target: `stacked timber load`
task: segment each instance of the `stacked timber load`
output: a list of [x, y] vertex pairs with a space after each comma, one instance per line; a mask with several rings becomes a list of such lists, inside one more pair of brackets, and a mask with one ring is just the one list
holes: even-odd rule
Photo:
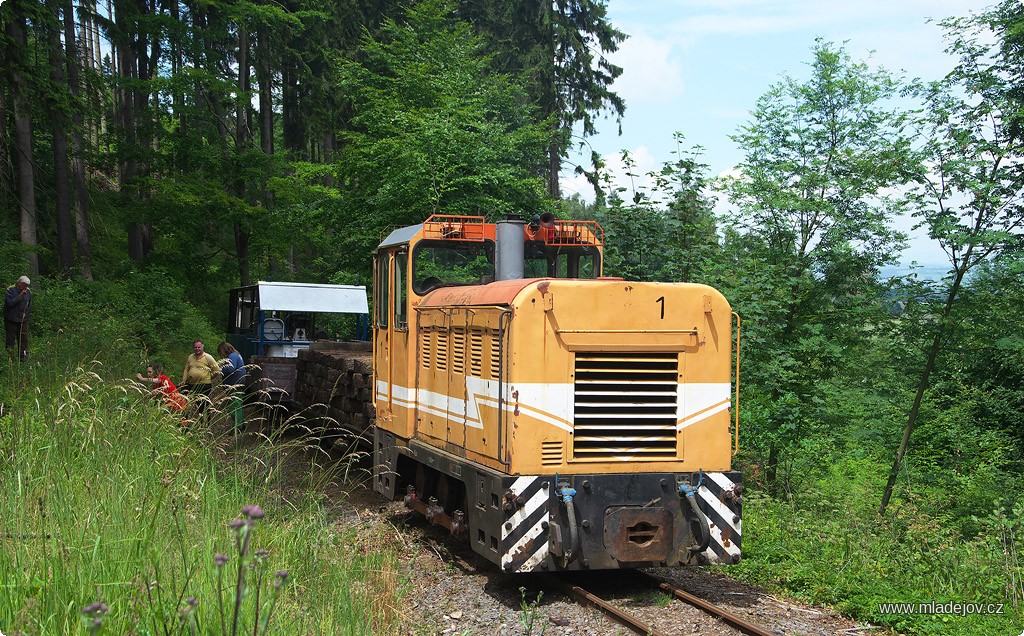
[[325, 437], [335, 437], [346, 432], [364, 436], [368, 436], [368, 429], [375, 421], [372, 384], [372, 352], [368, 342], [315, 342], [307, 349], [298, 351], [297, 370], [293, 396], [293, 400], [306, 411], [306, 419], [323, 418], [323, 433]]

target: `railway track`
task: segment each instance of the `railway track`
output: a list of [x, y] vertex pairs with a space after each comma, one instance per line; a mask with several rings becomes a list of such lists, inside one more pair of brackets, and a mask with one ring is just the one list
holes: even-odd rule
[[[594, 606], [617, 622], [640, 634], [646, 634], [652, 636], [666, 636], [665, 632], [660, 630], [619, 606], [605, 600], [574, 582], [551, 575], [542, 575], [541, 580], [544, 584], [573, 598], [582, 604]], [[672, 584], [644, 572], [636, 572], [632, 574], [645, 584], [675, 597], [727, 624], [742, 633], [751, 636], [777, 636], [778, 632], [752, 623], [720, 607], [693, 595]]]

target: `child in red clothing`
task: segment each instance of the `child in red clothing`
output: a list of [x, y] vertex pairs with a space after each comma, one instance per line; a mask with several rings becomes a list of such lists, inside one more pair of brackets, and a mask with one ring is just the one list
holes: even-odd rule
[[158, 364], [147, 365], [145, 377], [137, 373], [136, 377], [141, 381], [150, 383], [152, 387], [150, 394], [155, 398], [162, 399], [171, 411], [178, 412], [183, 411], [186, 406], [186, 398], [179, 392], [174, 384], [162, 371], [162, 366]]

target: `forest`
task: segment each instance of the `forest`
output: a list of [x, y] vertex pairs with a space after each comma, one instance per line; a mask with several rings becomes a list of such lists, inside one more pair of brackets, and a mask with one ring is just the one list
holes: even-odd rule
[[[569, 150], [594, 132], [597, 116], [621, 117], [627, 105], [614, 90], [621, 71], [608, 58], [628, 36], [609, 22], [604, 0], [496, 3], [477, 0], [343, 0], [333, 3], [248, 0], [6, 0], [0, 7], [0, 277], [11, 285], [23, 273], [33, 278], [32, 355], [24, 365], [9, 357], [0, 367], [0, 485], [8, 496], [0, 506], [0, 533], [40, 523], [56, 488], [78, 493], [63, 508], [70, 525], [96, 495], [73, 485], [54, 486], [41, 464], [54, 461], [45, 439], [58, 425], [76, 448], [83, 439], [129, 424], [116, 383], [150, 359], [177, 369], [195, 339], [221, 340], [228, 289], [260, 280], [368, 284], [371, 252], [388, 228], [420, 222], [433, 213], [485, 215], [494, 221], [510, 213], [598, 219], [607, 233], [604, 274], [639, 280], [702, 282], [720, 288], [743, 320], [740, 468], [746, 473], [744, 560], [727, 574], [906, 633], [1015, 633], [1024, 627], [1024, 579], [1016, 542], [1024, 534], [1024, 289], [1024, 4], [1006, 0], [978, 13], [940, 21], [954, 64], [942, 78], [912, 78], [852, 57], [841, 42], [809, 41], [806, 68], [793, 69], [761, 96], [732, 138], [745, 157], [727, 177], [716, 178], [680, 129], [676, 155], [653, 174], [650, 188], [619, 187], [596, 153], [587, 165], [570, 165]], [[55, 633], [75, 624], [61, 593], [82, 606], [96, 599], [84, 568], [47, 594], [45, 582], [0, 562], [0, 581], [21, 580], [0, 604], [0, 630], [18, 623], [26, 633]], [[888, 276], [907, 240], [895, 221], [909, 215], [949, 257], [945, 277]], [[1001, 603], [1004, 613], [978, 616], [884, 614], [880, 602]], [[558, 177], [574, 170], [595, 186], [594, 202], [561, 195]], [[107, 460], [67, 454], [55, 461], [64, 473], [113, 470]], [[202, 463], [174, 473], [194, 487], [211, 468]], [[33, 558], [28, 546], [0, 545], [15, 564]], [[218, 499], [238, 508], [245, 493], [217, 490]], [[309, 633], [335, 633], [336, 623], [308, 622]], [[123, 615], [122, 632], [148, 633]], [[212, 515], [219, 506], [188, 500]], [[146, 466], [141, 455], [123, 466]]]

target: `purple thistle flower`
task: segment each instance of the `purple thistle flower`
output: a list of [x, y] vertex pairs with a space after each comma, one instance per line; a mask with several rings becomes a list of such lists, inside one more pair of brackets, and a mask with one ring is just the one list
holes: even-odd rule
[[228, 562], [229, 558], [226, 554], [217, 553], [214, 557], [215, 565], [218, 567], [222, 567]]
[[235, 519], [228, 523], [229, 528], [236, 529], [240, 528], [245, 525], [245, 521], [241, 519]]
[[247, 505], [242, 508], [242, 515], [250, 519], [255, 520], [260, 519], [264, 517], [264, 513], [261, 508], [257, 505]]
[[198, 605], [198, 601], [193, 597], [192, 598], [191, 596], [186, 598], [184, 602], [188, 605], [194, 608]]
[[288, 570], [280, 570], [275, 573], [274, 589], [280, 589], [286, 581], [288, 577]]
[[265, 549], [259, 549], [254, 552], [256, 557], [260, 559], [264, 559], [269, 556], [269, 551]]

